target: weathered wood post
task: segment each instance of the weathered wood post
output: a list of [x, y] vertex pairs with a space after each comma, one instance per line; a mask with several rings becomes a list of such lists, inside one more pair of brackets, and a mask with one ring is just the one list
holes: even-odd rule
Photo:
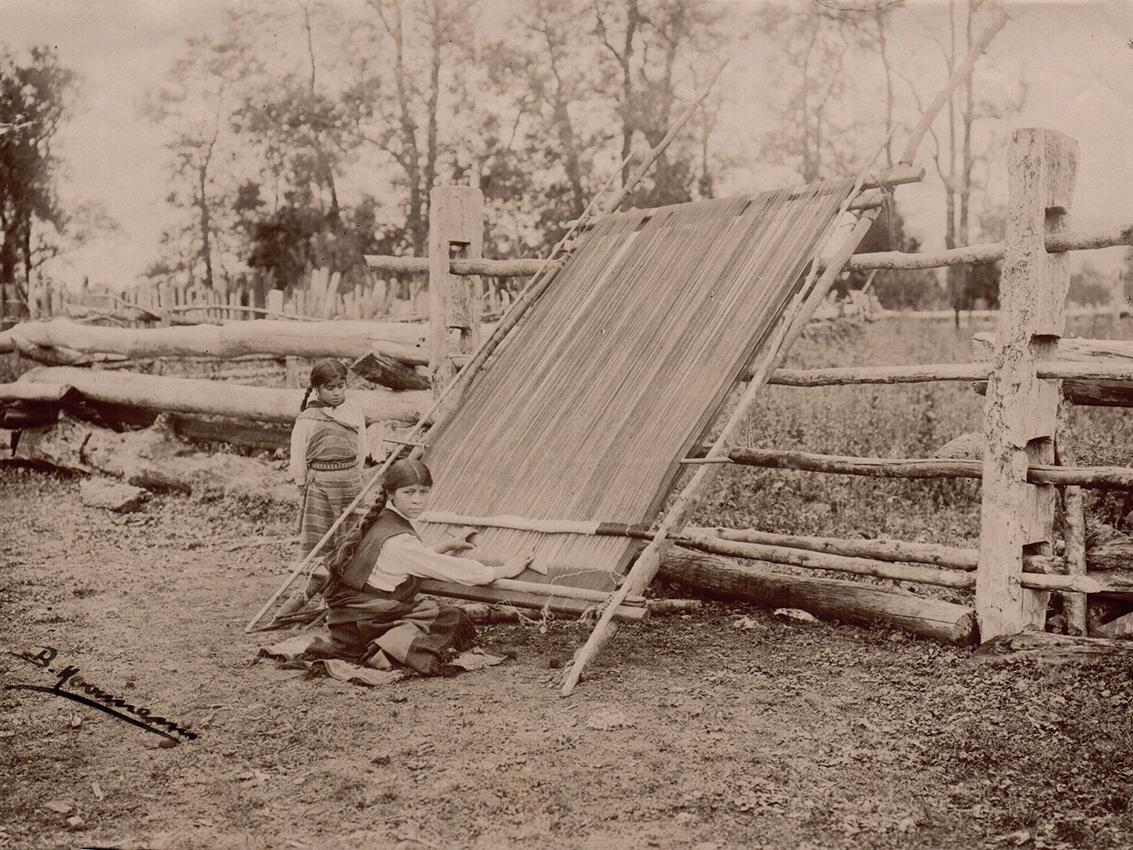
[[[1065, 547], [1064, 555], [1067, 575], [1083, 575], [1087, 573], [1085, 509], [1082, 488], [1075, 486], [1065, 486], [1063, 490], [1062, 530]], [[1073, 403], [1067, 398], [1063, 398], [1059, 413], [1058, 431], [1055, 443], [1055, 452], [1058, 464], [1068, 466], [1076, 466], [1073, 431], [1071, 425]], [[1084, 593], [1062, 593], [1063, 607], [1068, 635], [1087, 635], [1088, 596]]]
[[1052, 551], [1055, 487], [1026, 483], [1030, 463], [1052, 464], [1062, 382], [1036, 378], [1037, 361], [1053, 358], [1065, 323], [1065, 305], [1069, 284], [1068, 253], [1047, 253], [1045, 238], [1068, 229], [1070, 204], [1076, 177], [1077, 142], [1052, 130], [1025, 128], [1014, 131], [1008, 154], [1009, 204], [994, 363], [985, 401], [984, 424], [987, 446], [982, 477], [981, 538], [975, 604], [982, 642], [1032, 626], [1043, 629], [1049, 592], [1023, 589], [1020, 583], [1024, 555], [1048, 554]]
[[430, 196], [429, 262], [430, 372], [434, 397], [438, 397], [458, 371], [453, 356], [472, 356], [480, 346], [480, 319], [479, 277], [454, 275], [449, 270], [450, 258], [480, 258], [482, 254], [483, 224], [483, 196], [479, 188], [464, 186], [445, 186], [432, 189]]

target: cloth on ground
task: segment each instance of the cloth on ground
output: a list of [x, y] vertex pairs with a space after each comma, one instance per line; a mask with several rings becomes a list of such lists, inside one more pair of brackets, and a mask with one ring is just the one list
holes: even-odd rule
[[[379, 652], [365, 666], [330, 656], [336, 651], [330, 634], [325, 628], [304, 632], [272, 645], [260, 648], [258, 656], [270, 658], [283, 662], [283, 667], [296, 666], [305, 669], [310, 677], [326, 676], [337, 680], [370, 686], [386, 685], [412, 677], [415, 673], [406, 667], [395, 667]], [[469, 671], [495, 666], [503, 662], [504, 658], [486, 653], [474, 648], [463, 652], [447, 662], [450, 666]]]

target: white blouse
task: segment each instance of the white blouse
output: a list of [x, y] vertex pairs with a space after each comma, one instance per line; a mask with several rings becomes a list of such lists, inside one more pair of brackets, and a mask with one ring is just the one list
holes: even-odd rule
[[[305, 418], [297, 418], [291, 434], [288, 473], [289, 479], [300, 485], [305, 483], [307, 470], [306, 455], [307, 445], [312, 434], [321, 424], [316, 420]], [[342, 423], [358, 430], [357, 458], [359, 466], [363, 465], [370, 452], [368, 436], [363, 411], [347, 402], [333, 408], [322, 408], [328, 415]]]
[[[495, 571], [490, 567], [476, 560], [438, 553], [427, 546], [414, 536], [407, 533], [388, 538], [382, 546], [374, 568], [365, 584], [378, 591], [391, 592], [410, 575], [431, 579], [454, 582], [465, 585], [481, 585], [491, 583], [495, 578]], [[407, 517], [390, 504], [389, 509], [413, 524]]]

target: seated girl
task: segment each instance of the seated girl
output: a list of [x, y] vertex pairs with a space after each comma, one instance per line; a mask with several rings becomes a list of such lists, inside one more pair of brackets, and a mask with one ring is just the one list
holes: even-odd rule
[[391, 465], [384, 475], [381, 494], [360, 523], [344, 536], [329, 561], [330, 583], [326, 593], [329, 630], [338, 654], [357, 663], [383, 668], [391, 660], [424, 675], [444, 674], [450, 655], [472, 646], [476, 632], [471, 620], [459, 609], [416, 598], [422, 577], [474, 585], [517, 576], [531, 563], [531, 556], [515, 557], [496, 567], [451, 554], [472, 548], [464, 538], [457, 538], [428, 549], [421, 541], [411, 522], [425, 511], [433, 482], [428, 468], [419, 461], [401, 460]]

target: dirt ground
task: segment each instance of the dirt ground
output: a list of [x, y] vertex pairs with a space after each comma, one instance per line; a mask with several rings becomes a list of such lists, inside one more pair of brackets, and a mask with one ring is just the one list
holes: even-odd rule
[[243, 624], [281, 579], [291, 554], [284, 544], [225, 550], [232, 543], [293, 533], [294, 518], [239, 504], [158, 497], [139, 514], [120, 516], [80, 505], [77, 480], [0, 464], [0, 598], [3, 684], [54, 684], [50, 674], [13, 655], [49, 644], [89, 682], [194, 728], [200, 737], [170, 749], [154, 747], [158, 737], [65, 699], [25, 690], [0, 690], [0, 846], [19, 848], [99, 846], [127, 848], [606, 847], [790, 848], [1133, 847], [1132, 662], [1120, 657], [1073, 665], [993, 661], [887, 630], [781, 623], [754, 609], [711, 603], [700, 613], [623, 628], [571, 699], [558, 696], [559, 665], [588, 634], [579, 622], [485, 627], [481, 644], [488, 649], [513, 648], [517, 656], [499, 667], [446, 679], [417, 679], [375, 689], [311, 678], [256, 657], [262, 639], [242, 634]]

